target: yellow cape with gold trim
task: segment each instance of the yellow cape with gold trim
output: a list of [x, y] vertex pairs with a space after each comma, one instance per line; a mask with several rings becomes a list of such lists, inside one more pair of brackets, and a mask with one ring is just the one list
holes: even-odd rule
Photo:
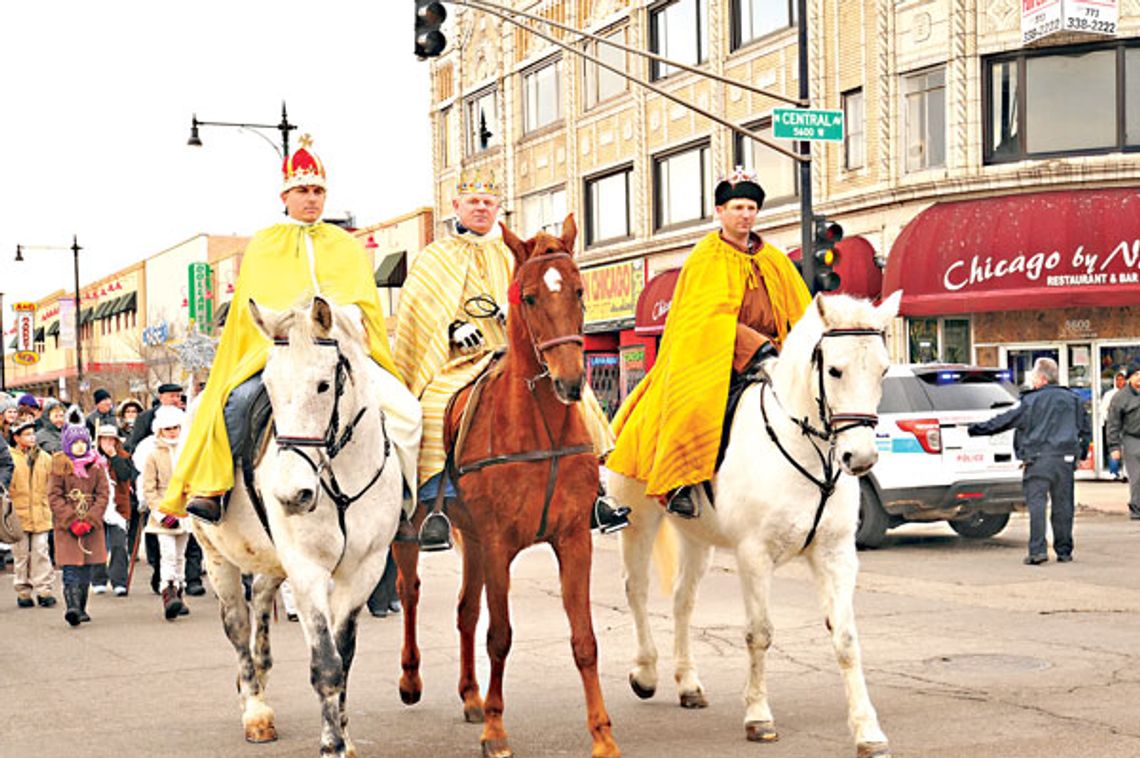
[[756, 271], [758, 266], [778, 324], [777, 347], [806, 309], [811, 297], [800, 275], [785, 253], [767, 243], [754, 255], [745, 254], [723, 241], [718, 232], [711, 232], [698, 243], [686, 261], [677, 282], [657, 359], [650, 372], [627, 398], [612, 423], [618, 441], [606, 464], [611, 470], [646, 482], [649, 495], [662, 495], [678, 487], [706, 481], [713, 477], [725, 411], [739, 311], [746, 289], [757, 286]]
[[184, 501], [188, 493], [217, 493], [233, 488], [233, 464], [223, 413], [226, 400], [233, 389], [264, 368], [270, 345], [254, 324], [247, 305], [250, 299], [271, 310], [285, 310], [314, 296], [313, 279], [304, 237], [309, 234], [313, 243], [315, 274], [322, 295], [338, 305], [356, 304], [361, 310], [371, 356], [384, 368], [396, 374], [387, 339], [385, 321], [369, 260], [359, 241], [338, 227], [324, 223], [307, 226], [281, 222], [257, 233], [246, 248], [228, 316], [205, 388], [160, 510], [180, 517], [185, 516]]

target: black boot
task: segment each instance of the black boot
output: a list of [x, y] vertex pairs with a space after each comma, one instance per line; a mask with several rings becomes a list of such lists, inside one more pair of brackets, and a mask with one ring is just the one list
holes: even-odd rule
[[178, 616], [186, 616], [190, 614], [190, 609], [184, 599], [184, 590], [180, 587], [176, 592], [177, 599], [181, 606], [179, 609]]
[[168, 582], [162, 590], [163, 613], [166, 620], [173, 621], [180, 613], [183, 605], [180, 597], [180, 593], [175, 587], [172, 582]]
[[192, 498], [187, 502], [186, 509], [189, 514], [212, 524], [216, 524], [220, 522], [224, 513], [222, 502], [222, 498], [218, 496], [197, 496]]
[[79, 625], [81, 620], [81, 611], [80, 586], [73, 584], [66, 584], [63, 588], [63, 592], [66, 605], [66, 609], [64, 617], [68, 624], [74, 627]]
[[673, 491], [669, 496], [666, 507], [666, 511], [682, 518], [691, 519], [698, 517], [699, 513], [699, 509], [694, 497], [693, 488], [689, 486], [683, 486]]
[[590, 528], [599, 530], [602, 535], [610, 534], [621, 530], [629, 526], [628, 514], [630, 513], [630, 508], [622, 506], [606, 493], [604, 488], [599, 484], [598, 495], [591, 513]]
[[446, 550], [452, 548], [451, 535], [451, 523], [445, 514], [441, 512], [431, 512], [421, 526], [418, 536], [419, 547], [422, 551], [429, 552]]
[[92, 618], [87, 614], [86, 609], [90, 585], [88, 584], [84, 584], [78, 587], [80, 603], [79, 614], [79, 622], [89, 622]]

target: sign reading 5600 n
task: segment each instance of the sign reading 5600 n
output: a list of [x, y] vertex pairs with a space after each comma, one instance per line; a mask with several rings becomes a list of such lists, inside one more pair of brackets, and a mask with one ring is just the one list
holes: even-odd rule
[[831, 110], [796, 108], [774, 108], [772, 121], [773, 137], [777, 139], [789, 139], [827, 141], [842, 141], [844, 137], [844, 116], [842, 110]]

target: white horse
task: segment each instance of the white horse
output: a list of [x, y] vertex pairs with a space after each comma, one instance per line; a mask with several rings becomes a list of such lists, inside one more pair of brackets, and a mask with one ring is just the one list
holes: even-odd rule
[[[874, 428], [882, 381], [889, 362], [883, 332], [898, 310], [898, 293], [879, 306], [845, 296], [817, 297], [790, 333], [780, 356], [764, 364], [769, 381], [753, 385], [742, 394], [724, 460], [712, 483], [715, 505], [711, 507], [703, 490], [699, 496], [704, 505], [697, 519], [670, 518], [679, 535], [679, 571], [674, 584], [675, 678], [682, 707], [701, 708], [708, 704], [691, 655], [690, 624], [697, 587], [708, 569], [714, 546], [735, 552], [747, 613], [746, 642], [751, 662], [744, 696], [746, 737], [751, 741], [768, 742], [778, 739], [767, 697], [764, 660], [772, 638], [768, 599], [774, 568], [802, 554], [812, 567], [846, 690], [849, 723], [860, 758], [890, 754], [867, 691], [853, 613], [853, 597], [858, 567], [854, 538], [860, 497], [857, 476], [867, 473], [877, 460]], [[657, 500], [645, 497], [645, 483], [610, 472], [610, 493], [633, 510], [621, 540], [626, 595], [636, 626], [638, 654], [628, 679], [638, 697], [650, 698], [657, 688], [657, 656], [647, 612], [650, 555], [665, 512]]]
[[[239, 658], [238, 685], [246, 740], [263, 743], [276, 739], [273, 710], [265, 703], [265, 685], [270, 668], [269, 619], [275, 591], [286, 577], [294, 592], [305, 637], [311, 649], [311, 682], [322, 704], [321, 756], [355, 756], [355, 749], [347, 735], [346, 685], [355, 650], [357, 616], [384, 571], [387, 550], [398, 525], [402, 499], [400, 466], [388, 439], [376, 387], [370, 380], [365, 334], [351, 318], [319, 297], [310, 304], [277, 314], [249, 303], [254, 323], [274, 343], [262, 375], [274, 413], [274, 431], [254, 472], [255, 491], [264, 505], [259, 510], [242, 484], [240, 471], [223, 520], [215, 526], [194, 519], [194, 529], [203, 549], [211, 582], [220, 599], [223, 627]], [[252, 603], [257, 632], [251, 636], [249, 609], [243, 595], [242, 573], [254, 573]]]

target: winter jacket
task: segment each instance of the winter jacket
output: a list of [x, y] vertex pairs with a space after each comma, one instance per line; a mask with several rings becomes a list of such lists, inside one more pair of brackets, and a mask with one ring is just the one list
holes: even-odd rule
[[[52, 459], [51, 474], [49, 478], [49, 500], [53, 515], [53, 529], [56, 565], [62, 566], [106, 563], [107, 559], [104, 531], [103, 515], [111, 496], [107, 477], [102, 467], [90, 465], [87, 478], [78, 477], [74, 472], [71, 460], [61, 453], [56, 453]], [[93, 527], [92, 531], [79, 539], [69, 529], [76, 520], [84, 520]], [[81, 519], [77, 510], [82, 503], [87, 507], [87, 514]]]
[[186, 533], [182, 520], [178, 518], [178, 526], [170, 528], [161, 525], [161, 519], [167, 515], [157, 511], [157, 506], [162, 500], [171, 478], [175, 463], [174, 444], [156, 437], [154, 449], [146, 460], [142, 477], [145, 500], [151, 509], [145, 530], [146, 533], [175, 535]]
[[9, 447], [0, 440], [0, 485], [7, 489], [10, 485], [14, 471], [14, 464]]
[[62, 451], [61, 436], [61, 429], [53, 424], [48, 420], [36, 433], [36, 443], [38, 448], [50, 454], [53, 454]]
[[129, 454], [125, 450], [120, 442], [116, 444], [116, 455], [108, 459], [108, 472], [112, 486], [112, 499], [116, 512], [125, 519], [129, 519], [131, 511], [130, 496], [131, 488], [137, 475]]
[[108, 425], [118, 427], [118, 420], [113, 410], [104, 413], [94, 409], [87, 417], [86, 422], [89, 431], [94, 439], [99, 426]]
[[11, 451], [15, 469], [10, 488], [10, 494], [16, 514], [24, 531], [30, 533], [44, 533], [52, 530], [52, 513], [48, 498], [48, 483], [52, 460], [51, 455], [34, 447], [26, 453], [18, 448]]
[[1015, 453], [1022, 462], [1031, 462], [1042, 455], [1073, 456], [1082, 460], [1086, 457], [1091, 436], [1091, 423], [1080, 398], [1069, 388], [1052, 384], [1024, 393], [1019, 404], [1007, 411], [987, 421], [970, 424], [967, 431], [970, 436], [997, 434], [1012, 428], [1016, 430], [1014, 440]]
[[1140, 393], [1133, 389], [1131, 385], [1126, 385], [1115, 394], [1109, 406], [1107, 415], [1106, 444], [1110, 451], [1120, 448], [1124, 436], [1140, 438]]

